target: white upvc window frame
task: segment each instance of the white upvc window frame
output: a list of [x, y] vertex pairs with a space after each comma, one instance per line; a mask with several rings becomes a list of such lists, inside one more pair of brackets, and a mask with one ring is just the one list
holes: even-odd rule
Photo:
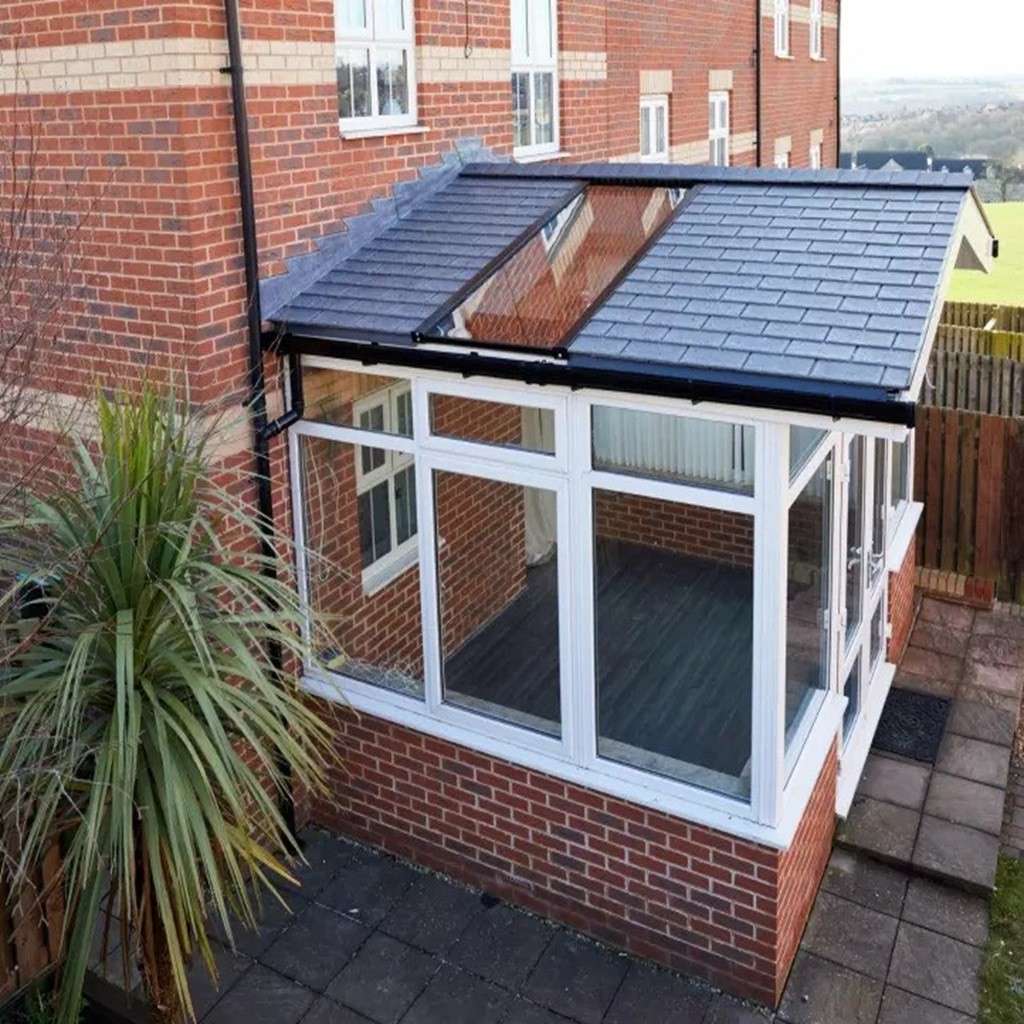
[[790, 151], [781, 151], [775, 153], [774, 163], [775, 169], [790, 169]]
[[[377, 31], [377, 0], [364, 0], [366, 25], [362, 29], [343, 26], [341, 8], [346, 0], [334, 0], [336, 62], [342, 50], [367, 50], [369, 54], [369, 80], [372, 111], [367, 115], [344, 117], [339, 113], [339, 126], [342, 134], [384, 131], [417, 126], [417, 87], [414, 9], [412, 0], [402, 0], [404, 28], [401, 32]], [[380, 114], [377, 74], [379, 50], [398, 49], [405, 51], [407, 64], [408, 112], [401, 114], [391, 115]]]
[[[671, 146], [670, 142], [669, 97], [665, 94], [645, 94], [640, 96], [639, 115], [639, 153], [641, 162], [668, 162]], [[649, 144], [648, 152], [644, 151], [645, 127]], [[660, 147], [659, 144], [659, 126], [661, 130]]]
[[809, 152], [809, 167], [813, 170], [818, 170], [822, 169], [823, 151], [823, 146], [821, 142], [810, 143]]
[[[560, 149], [560, 106], [558, 65], [559, 51], [558, 28], [558, 0], [509, 0], [512, 42], [511, 53], [511, 76], [525, 73], [528, 77], [528, 109], [532, 135], [535, 123], [536, 79], [537, 74], [549, 74], [551, 78], [552, 126], [552, 141], [513, 146], [513, 157], [518, 160], [531, 160], [558, 153]], [[531, 16], [539, 5], [550, 3], [550, 54], [538, 53], [538, 46], [548, 37], [537, 28], [539, 19]], [[523, 10], [526, 20], [525, 33], [517, 33], [515, 25], [518, 10]], [[526, 47], [516, 41], [521, 34]]]
[[774, 0], [774, 52], [777, 57], [787, 58], [791, 57], [791, 5], [790, 0]]
[[809, 0], [809, 55], [812, 60], [824, 60], [823, 25], [824, 21], [823, 8], [823, 0]]
[[731, 122], [731, 97], [729, 91], [723, 90], [709, 92], [709, 163], [714, 166], [729, 166], [731, 161], [731, 146], [730, 142]]
[[[303, 683], [311, 693], [348, 703], [360, 710], [561, 778], [745, 838], [784, 849], [791, 842], [828, 752], [842, 726], [843, 701], [837, 691], [838, 658], [829, 659], [829, 685], [806, 716], [785, 757], [785, 685], [788, 507], [824, 458], [839, 451], [842, 428], [851, 429], [850, 421], [674, 399], [476, 379], [465, 381], [452, 374], [382, 365], [372, 371], [408, 381], [412, 391], [414, 439], [300, 420], [289, 432], [296, 550], [304, 550], [300, 445], [303, 437], [312, 436], [394, 451], [415, 459], [425, 690], [422, 699], [307, 665]], [[597, 487], [752, 515], [754, 527], [751, 788], [749, 801], [597, 757], [593, 635], [592, 491]], [[563, 716], [561, 738], [543, 734], [442, 701], [432, 474], [436, 469], [553, 490], [558, 496], [560, 686]], [[730, 492], [592, 469], [590, 415], [595, 404], [753, 427], [756, 470], [753, 494]], [[556, 455], [437, 436], [431, 433], [429, 402], [434, 392], [553, 411]], [[830, 434], [791, 481], [789, 463], [790, 425], [821, 428]], [[359, 362], [304, 356], [306, 366], [365, 374]], [[893, 437], [898, 428], [858, 423], [868, 435]], [[305, 560], [298, 560], [300, 593], [307, 595]], [[833, 591], [839, 575], [833, 567]]]

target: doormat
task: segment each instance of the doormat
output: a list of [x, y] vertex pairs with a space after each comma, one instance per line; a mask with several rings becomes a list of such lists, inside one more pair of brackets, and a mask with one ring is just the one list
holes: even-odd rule
[[873, 744], [875, 750], [933, 764], [936, 758], [950, 708], [950, 700], [894, 687], [890, 692], [879, 721]]

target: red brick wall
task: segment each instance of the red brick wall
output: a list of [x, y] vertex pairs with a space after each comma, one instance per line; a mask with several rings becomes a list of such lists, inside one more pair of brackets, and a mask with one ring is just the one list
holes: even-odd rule
[[836, 762], [834, 753], [823, 768], [805, 817], [789, 850], [782, 853], [368, 716], [345, 712], [339, 723], [338, 744], [347, 768], [337, 779], [332, 800], [310, 809], [315, 821], [488, 891], [628, 951], [709, 980], [739, 994], [773, 1005], [779, 998], [829, 850], [833, 818]]
[[889, 618], [892, 634], [888, 643], [887, 661], [898, 663], [902, 657], [910, 638], [917, 611], [916, 572], [916, 555], [915, 544], [911, 541], [899, 571], [890, 573], [888, 586]]

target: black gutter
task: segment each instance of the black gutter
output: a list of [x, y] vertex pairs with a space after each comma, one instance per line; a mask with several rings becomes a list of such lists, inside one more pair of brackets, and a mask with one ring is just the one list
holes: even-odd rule
[[755, 45], [754, 49], [755, 63], [755, 109], [756, 131], [756, 167], [763, 167], [762, 152], [762, 57], [763, 20], [761, 12], [761, 0], [754, 0], [755, 14]]
[[697, 402], [715, 402], [750, 408], [766, 408], [834, 417], [844, 417], [914, 427], [916, 404], [896, 399], [897, 391], [876, 386], [812, 381], [800, 378], [644, 363], [569, 353], [566, 361], [519, 360], [483, 355], [476, 351], [456, 352], [414, 346], [407, 338], [405, 344], [380, 344], [350, 341], [341, 331], [293, 325], [282, 336], [282, 350], [290, 354], [310, 354], [360, 362], [367, 366], [391, 365], [524, 382], [530, 384], [595, 389], [682, 399]]
[[[253, 434], [254, 471], [257, 494], [257, 509], [265, 576], [276, 581], [276, 548], [273, 541], [275, 517], [271, 484], [270, 442], [262, 336], [262, 316], [259, 289], [259, 258], [241, 40], [241, 32], [237, 0], [225, 0], [225, 9], [229, 65], [221, 70], [230, 76], [237, 163], [247, 306], [246, 310], [249, 358], [249, 382], [244, 405], [249, 409]], [[282, 758], [278, 765], [284, 780], [280, 809], [286, 826], [292, 837], [297, 836], [291, 764]], [[283, 674], [283, 655], [279, 642], [269, 641], [267, 651], [272, 669], [280, 679]]]

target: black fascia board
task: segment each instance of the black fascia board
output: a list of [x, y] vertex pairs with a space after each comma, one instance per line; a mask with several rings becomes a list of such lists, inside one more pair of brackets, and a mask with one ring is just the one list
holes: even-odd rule
[[623, 393], [677, 398], [694, 402], [714, 402], [744, 407], [822, 415], [834, 419], [845, 417], [914, 428], [916, 403], [898, 400], [896, 389], [836, 382], [820, 382], [778, 375], [746, 373], [740, 371], [695, 368], [569, 353], [567, 359], [558, 361], [524, 360], [491, 356], [468, 347], [464, 353], [416, 346], [408, 336], [400, 344], [352, 340], [352, 332], [292, 324], [280, 340], [280, 351], [289, 354], [306, 354], [360, 362], [367, 366], [384, 364], [524, 382], [530, 384], [599, 389]]

